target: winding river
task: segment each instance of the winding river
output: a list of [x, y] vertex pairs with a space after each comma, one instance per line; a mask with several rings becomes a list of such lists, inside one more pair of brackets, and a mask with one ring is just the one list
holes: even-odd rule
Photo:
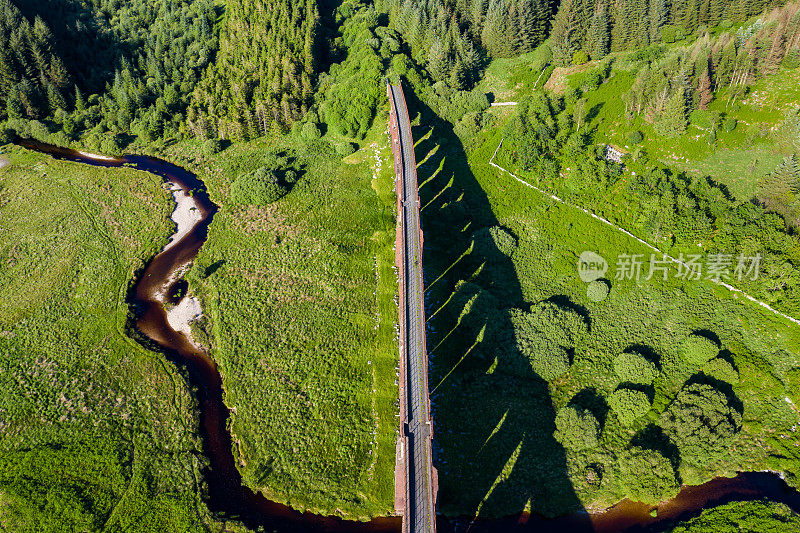
[[[251, 528], [261, 527], [268, 531], [300, 533], [309, 532], [396, 533], [400, 531], [400, 519], [396, 517], [376, 518], [369, 522], [357, 522], [299, 512], [289, 507], [269, 500], [245, 487], [235, 465], [231, 437], [227, 429], [229, 412], [223, 401], [222, 379], [214, 360], [185, 335], [185, 320], [168, 314], [164, 305], [191, 311], [193, 302], [187, 300], [183, 276], [204, 242], [217, 207], [210, 199], [201, 180], [187, 170], [157, 158], [133, 155], [111, 158], [62, 148], [33, 141], [20, 141], [21, 146], [65, 160], [106, 167], [128, 166], [158, 175], [169, 185], [178, 207], [173, 215], [178, 227], [169, 244], [147, 264], [129, 293], [129, 303], [134, 311], [135, 328], [142, 343], [152, 348], [156, 344], [172, 362], [185, 368], [193, 385], [197, 387], [200, 418], [200, 429], [210, 467], [204, 472], [209, 491], [207, 504], [211, 510], [244, 523]], [[677, 521], [699, 515], [702, 509], [734, 501], [767, 499], [784, 503], [800, 514], [800, 493], [790, 488], [777, 474], [765, 472], [745, 472], [734, 478], [717, 478], [697, 487], [684, 487], [677, 497], [658, 506], [658, 517], [651, 517], [650, 512], [653, 507], [625, 500], [607, 510], [594, 514], [578, 513], [554, 519], [546, 519], [525, 514], [504, 519], [471, 521], [439, 518], [437, 527], [440, 532], [501, 532], [518, 531], [570, 533], [630, 533], [662, 530]]]

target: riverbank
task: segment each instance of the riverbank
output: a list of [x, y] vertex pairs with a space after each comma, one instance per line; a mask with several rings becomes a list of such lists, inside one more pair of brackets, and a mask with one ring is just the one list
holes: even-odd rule
[[52, 527], [92, 531], [102, 526], [121, 529], [143, 528], [143, 524], [157, 524], [170, 531], [220, 527], [207, 511], [198, 478], [203, 466], [192, 392], [179, 371], [161, 355], [143, 349], [124, 334], [128, 314], [127, 289], [135, 272], [166, 243], [172, 202], [157, 176], [128, 169], [108, 170], [59, 160], [8, 145], [3, 158], [11, 163], [0, 170], [0, 211], [3, 221], [0, 233], [0, 371], [5, 378], [0, 383], [0, 497], [4, 527], [18, 531], [34, 521], [42, 530]]

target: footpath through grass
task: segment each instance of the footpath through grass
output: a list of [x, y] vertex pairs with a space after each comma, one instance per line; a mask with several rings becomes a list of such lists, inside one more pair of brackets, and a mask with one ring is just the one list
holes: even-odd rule
[[146, 351], [124, 334], [129, 310], [124, 298], [137, 270], [164, 244], [171, 231], [171, 198], [155, 175], [127, 169], [106, 169], [59, 161], [18, 148], [5, 147], [10, 165], [0, 169], [0, 529], [8, 531], [207, 531], [221, 528], [209, 516], [202, 499], [200, 440], [196, 433], [196, 409], [185, 378], [162, 355]]
[[[191, 290], [200, 295], [207, 321], [196, 329], [198, 338], [208, 344], [222, 374], [236, 458], [246, 484], [273, 499], [299, 509], [359, 519], [393, 512], [395, 436], [397, 425], [396, 274], [393, 269], [395, 235], [392, 155], [386, 134], [378, 126], [359, 151], [342, 160], [324, 140], [303, 144], [289, 136], [268, 138], [232, 146], [208, 159], [190, 146], [174, 146], [172, 154], [187, 154], [220, 209], [211, 226], [208, 238], [189, 277]], [[230, 185], [236, 177], [259, 167], [276, 154], [298, 171], [299, 177], [287, 195], [265, 207], [237, 206], [230, 201]]]

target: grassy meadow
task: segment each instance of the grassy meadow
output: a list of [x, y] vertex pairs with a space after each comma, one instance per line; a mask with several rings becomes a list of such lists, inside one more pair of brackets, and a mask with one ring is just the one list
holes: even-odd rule
[[[784, 473], [790, 485], [800, 485], [795, 439], [800, 415], [794, 396], [795, 369], [800, 363], [800, 328], [707, 281], [660, 280], [615, 280], [613, 266], [619, 254], [644, 254], [648, 258], [652, 250], [582, 212], [556, 202], [487, 165], [501, 138], [502, 122], [474, 138], [460, 139], [423, 104], [417, 104], [422, 113], [415, 135], [420, 174], [428, 301], [432, 399], [441, 510], [447, 515], [502, 516], [525, 510], [549, 516], [581, 509], [601, 510], [625, 497], [645, 493], [656, 501], [668, 498], [678, 484], [698, 484], [720, 475], [732, 475], [741, 470], [776, 470]], [[724, 391], [730, 403], [741, 410], [741, 428], [721, 452], [697, 461], [682, 460], [674, 443], [660, 432], [659, 419], [681, 391], [694, 384], [710, 384]], [[548, 383], [536, 374], [506, 336], [515, 325], [507, 308], [529, 309], [549, 301], [583, 316], [589, 332], [571, 355], [569, 371]], [[570, 449], [554, 438], [556, 413], [568, 405], [587, 409], [600, 424], [596, 443], [584, 449]], [[736, 376], [712, 377], [712, 370], [688, 363], [679, 353], [682, 341], [696, 332], [717, 339], [721, 355], [735, 370]], [[645, 486], [626, 461], [632, 447], [655, 448], [674, 468], [674, 484]], [[587, 250], [598, 252], [611, 263], [609, 296], [598, 303], [587, 295], [587, 285], [578, 277], [578, 255]], [[615, 374], [614, 358], [624, 352], [643, 353], [658, 369], [653, 383], [642, 386], [626, 383]], [[644, 391], [651, 407], [641, 417], [626, 425], [610, 407], [612, 393], [619, 387]], [[501, 228], [514, 237], [514, 247], [486, 246], [481, 228]]]
[[[287, 135], [234, 145], [212, 157], [202, 156], [197, 146], [177, 145], [167, 152], [173, 159], [187, 162], [207, 184], [212, 200], [220, 206], [209, 231], [209, 237], [189, 275], [190, 287], [201, 299], [206, 317], [196, 336], [208, 343], [222, 374], [238, 466], [247, 485], [264, 493], [267, 497], [299, 509], [357, 519], [393, 512], [395, 438], [397, 427], [396, 273], [394, 269], [395, 207], [391, 148], [383, 127], [386, 118], [380, 118], [360, 150], [342, 159], [325, 140], [304, 144]], [[230, 185], [237, 176], [252, 171], [277, 157], [297, 171], [298, 178], [287, 195], [265, 207], [235, 205], [230, 196]]]
[[144, 349], [125, 334], [129, 310], [124, 298], [136, 272], [166, 241], [172, 230], [171, 199], [156, 175], [127, 169], [105, 169], [61, 161], [8, 145], [2, 157], [11, 163], [0, 170], [0, 529], [7, 531], [209, 531], [223, 528], [211, 518], [202, 500], [202, 463], [193, 396], [183, 375], [161, 355]]

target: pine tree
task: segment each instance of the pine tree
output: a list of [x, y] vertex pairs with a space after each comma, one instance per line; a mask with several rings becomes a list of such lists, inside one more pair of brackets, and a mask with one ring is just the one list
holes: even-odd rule
[[470, 23], [470, 33], [476, 40], [480, 40], [485, 21], [488, 4], [487, 0], [473, 0], [468, 11], [467, 16]]
[[778, 70], [779, 66], [785, 55], [785, 41], [784, 28], [780, 26], [775, 29], [770, 48], [761, 65], [762, 74], [767, 75], [775, 74]]
[[699, 12], [697, 0], [687, 0], [685, 10], [681, 22], [686, 34], [690, 35], [694, 33], [698, 25]]
[[487, 13], [481, 38], [484, 46], [492, 57], [505, 57], [513, 54], [513, 47], [514, 43], [509, 41], [508, 37], [509, 33], [508, 29], [507, 4], [505, 0], [491, 0]]
[[685, 133], [687, 124], [686, 115], [686, 103], [685, 94], [682, 89], [677, 89], [667, 101], [665, 106], [663, 115], [654, 123], [654, 128], [658, 134], [667, 137], [673, 137], [681, 135]]
[[608, 19], [605, 5], [600, 4], [594, 14], [587, 34], [586, 48], [592, 60], [601, 59], [607, 55], [609, 50], [609, 38], [610, 40]]
[[713, 94], [711, 90], [711, 81], [708, 68], [706, 68], [700, 76], [698, 88], [698, 108], [705, 110], [713, 98]]
[[654, 43], [661, 41], [661, 36], [660, 31], [662, 26], [666, 23], [668, 12], [666, 2], [666, 0], [651, 0], [649, 7], [648, 17], [648, 21], [650, 41]]
[[580, 0], [563, 0], [560, 5], [553, 23], [551, 35], [553, 42], [553, 58], [556, 65], [565, 66], [571, 62], [573, 54], [579, 48], [586, 30], [582, 23], [589, 19], [584, 10], [584, 3]]
[[65, 110], [67, 106], [65, 101], [63, 97], [59, 91], [55, 86], [51, 84], [47, 84], [47, 97], [49, 108], [51, 113], [54, 113], [58, 110]]

